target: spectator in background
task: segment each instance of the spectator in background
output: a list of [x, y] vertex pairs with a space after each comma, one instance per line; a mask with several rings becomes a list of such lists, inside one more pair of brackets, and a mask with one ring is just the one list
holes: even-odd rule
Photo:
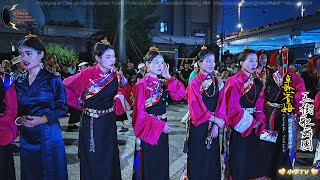
[[63, 80], [71, 75], [69, 73], [68, 71], [68, 67], [67, 66], [63, 66], [62, 71], [60, 72], [62, 80]]
[[180, 74], [177, 68], [178, 67], [173, 67], [173, 69], [171, 73], [169, 74], [175, 77], [182, 82], [182, 80], [180, 78]]
[[46, 65], [50, 65], [51, 67], [51, 63], [49, 58], [47, 58], [43, 60], [44, 67], [46, 67]]
[[133, 63], [129, 63], [128, 62], [127, 67], [124, 71], [123, 73], [126, 78], [128, 79], [129, 83], [132, 87], [135, 85], [137, 72], [136, 71], [134, 68], [134, 64]]
[[130, 76], [130, 77], [134, 75], [136, 75], [136, 70], [134, 68], [134, 64], [133, 63], [129, 63], [128, 62], [127, 67], [124, 71], [124, 75], [125, 75], [129, 74]]
[[191, 73], [189, 77], [188, 82], [189, 82], [196, 76], [199, 71], [198, 63], [196, 62], [195, 61], [193, 68], [194, 66], [194, 69]]
[[62, 80], [63, 80], [71, 75], [70, 74], [68, 71], [68, 67], [67, 66], [63, 66], [62, 71], [60, 72]]
[[304, 63], [301, 67], [301, 73], [309, 71], [308, 70], [308, 65], [309, 63], [305, 64]]
[[51, 65], [47, 64], [46, 66], [45, 64], [45, 69], [50, 72], [52, 71]]
[[225, 85], [226, 79], [230, 76], [230, 72], [225, 68], [221, 68], [221, 76], [220, 77], [221, 79], [224, 83]]
[[184, 69], [181, 70], [180, 78], [183, 80], [183, 83], [186, 88], [188, 84], [188, 80], [190, 75], [192, 71], [193, 70], [189, 69], [189, 64], [187, 63], [184, 64]]
[[51, 72], [56, 75], [60, 77], [61, 79], [61, 74], [57, 71], [58, 67], [57, 66], [53, 66], [51, 69]]
[[85, 69], [88, 67], [88, 62], [83, 62], [79, 64], [78, 67], [78, 71]]
[[220, 68], [225, 67], [226, 67], [225, 63], [224, 62], [220, 62]]
[[[220, 73], [221, 66], [219, 65], [217, 65], [215, 68], [216, 71]], [[217, 64], [219, 63], [215, 63]]]
[[234, 64], [232, 64], [231, 62], [227, 64], [227, 69], [233, 76], [234, 72]]
[[0, 72], [2, 72], [3, 71], [1, 62], [0, 64]]
[[133, 87], [135, 84], [137, 79], [137, 75], [132, 75], [130, 78], [130, 85]]
[[4, 61], [3, 59], [2, 65], [3, 71], [9, 73], [10, 73], [10, 61], [6, 59]]
[[144, 63], [140, 63], [138, 66], [139, 71], [137, 73], [137, 81], [143, 78], [146, 72], [146, 67]]
[[77, 73], [77, 66], [76, 62], [73, 62], [71, 66], [71, 67], [68, 68], [68, 73], [71, 75], [73, 75]]
[[16, 57], [14, 57], [11, 61], [12, 65], [11, 67], [11, 71], [10, 75], [14, 78], [16, 79], [16, 77], [22, 73], [23, 73], [24, 69], [24, 66], [22, 62], [21, 61], [20, 56]]
[[60, 70], [61, 70], [58, 63], [57, 57], [55, 55], [51, 55], [53, 56], [50, 56], [49, 60], [52, 67], [56, 66], [57, 70], [58, 73]]
[[183, 61], [179, 67], [179, 71], [178, 71], [181, 75], [181, 71], [184, 69], [183, 65]]

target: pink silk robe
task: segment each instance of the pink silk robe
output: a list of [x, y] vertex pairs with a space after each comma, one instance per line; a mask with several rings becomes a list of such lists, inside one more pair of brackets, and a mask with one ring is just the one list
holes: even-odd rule
[[[209, 120], [213, 112], [209, 111], [205, 105], [202, 99], [202, 95], [200, 93], [201, 80], [200, 79], [198, 75], [193, 78], [195, 79], [191, 81], [187, 88], [187, 92], [186, 96], [188, 103], [188, 107], [192, 122], [194, 126], [197, 126]], [[226, 118], [225, 110], [226, 110], [225, 102], [223, 98], [223, 94], [221, 91], [219, 94], [218, 101], [216, 109], [214, 113], [215, 116], [219, 118], [224, 119]], [[204, 79], [207, 77], [201, 73], [202, 79]], [[218, 92], [218, 85], [216, 85], [217, 90]]]
[[[68, 105], [75, 108], [80, 110], [82, 109], [81, 105], [78, 104], [78, 100], [82, 95], [82, 94], [88, 87], [92, 86], [91, 80], [92, 81], [96, 83], [99, 82], [102, 78], [103, 73], [100, 69], [98, 65], [95, 65], [97, 66], [87, 68], [83, 70], [82, 70], [77, 74], [73, 76], [66, 78], [63, 82], [65, 86], [67, 97], [67, 101]], [[129, 84], [124, 85], [123, 87], [119, 86], [118, 92], [118, 96], [120, 94], [124, 94], [124, 96], [129, 103], [129, 105], [131, 101], [130, 98], [131, 88]], [[121, 115], [125, 112], [125, 108], [123, 107], [123, 103], [119, 98], [115, 98], [114, 101], [115, 101], [115, 105], [114, 110], [117, 115]], [[116, 78], [119, 76], [115, 77]]]
[[[225, 108], [226, 118], [226, 123], [232, 127], [233, 128], [235, 128], [238, 124], [243, 119], [244, 115], [244, 111], [240, 105], [240, 101], [241, 95], [244, 90], [244, 85], [246, 81], [247, 81], [249, 77], [242, 71], [240, 71], [240, 72], [231, 77], [227, 79], [224, 91], [222, 92], [224, 93], [223, 98], [226, 104], [226, 110]], [[264, 93], [263, 95], [264, 90], [262, 89], [260, 93], [257, 97], [258, 98], [256, 102], [256, 118], [253, 118], [253, 119], [250, 125], [245, 131], [241, 133], [241, 136], [244, 137], [248, 136], [254, 128], [254, 127], [258, 122], [262, 123], [255, 129], [255, 133], [258, 137], [260, 135], [265, 126], [265, 117], [263, 109], [264, 107]]]
[[[156, 117], [151, 115], [146, 112], [146, 100], [150, 98], [155, 92], [154, 90], [156, 86], [157, 78], [154, 78], [146, 74], [146, 76], [142, 79], [137, 82], [133, 89], [134, 103], [132, 121], [132, 123], [136, 137], [140, 138], [140, 139], [149, 144], [154, 145], [156, 144], [162, 132], [166, 123]], [[184, 85], [178, 80], [174, 77], [170, 78], [172, 79], [167, 80], [167, 90], [170, 96], [174, 100], [180, 100], [185, 97], [185, 92]], [[149, 82], [153, 82], [150, 86]], [[148, 81], [145, 79], [148, 78]], [[153, 89], [153, 91], [150, 90]]]
[[16, 90], [14, 84], [12, 84], [7, 90], [5, 94], [4, 103], [6, 106], [4, 113], [0, 117], [0, 145], [7, 145], [12, 143], [17, 137], [19, 135], [17, 127], [15, 123], [15, 119], [17, 115], [18, 111], [18, 103]]

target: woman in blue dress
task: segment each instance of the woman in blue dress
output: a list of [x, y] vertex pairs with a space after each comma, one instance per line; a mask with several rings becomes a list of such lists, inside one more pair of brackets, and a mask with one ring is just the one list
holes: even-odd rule
[[18, 101], [18, 117], [15, 124], [19, 125], [20, 135], [21, 178], [23, 180], [38, 180], [42, 179], [53, 180], [64, 180], [68, 179], [65, 148], [58, 119], [61, 115], [64, 115], [67, 111], [66, 95], [63, 83], [59, 77], [52, 73], [42, 68], [40, 64], [46, 54], [46, 50], [42, 41], [34, 35], [28, 35], [21, 43], [19, 47], [20, 56], [25, 68], [28, 72], [17, 77], [15, 84]]

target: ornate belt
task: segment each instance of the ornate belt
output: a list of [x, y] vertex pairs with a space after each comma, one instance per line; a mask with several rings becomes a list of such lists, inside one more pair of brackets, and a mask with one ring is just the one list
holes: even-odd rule
[[160, 115], [156, 115], [150, 114], [153, 116], [157, 117], [159, 119], [166, 119], [167, 117], [165, 112], [164, 114]]
[[86, 108], [83, 109], [83, 113], [91, 117], [97, 118], [105, 115], [114, 111], [114, 109], [112, 106], [111, 108], [102, 110], [98, 110], [94, 109]]
[[282, 108], [282, 104], [274, 103], [272, 103], [268, 101], [267, 104], [269, 106], [277, 108]]
[[241, 108], [245, 111], [246, 111], [251, 114], [256, 112], [256, 108], [255, 107], [253, 108]]

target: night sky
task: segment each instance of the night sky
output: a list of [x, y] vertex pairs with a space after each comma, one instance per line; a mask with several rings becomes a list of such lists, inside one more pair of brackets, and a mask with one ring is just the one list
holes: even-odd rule
[[[246, 4], [241, 7], [241, 22], [243, 29], [248, 29], [284, 20], [291, 18], [298, 18], [301, 14], [301, 8], [296, 5], [297, 0], [245, 0]], [[224, 25], [224, 28], [227, 35], [233, 32], [237, 32], [238, 17], [237, 4], [238, 0], [223, 0], [224, 6], [225, 9], [231, 9], [229, 10], [225, 10]], [[307, 9], [304, 11], [304, 15], [312, 14], [316, 12], [316, 11], [320, 11], [320, 0], [304, 0], [305, 4], [304, 9]], [[273, 1], [274, 5], [264, 5], [260, 3], [266, 4]], [[221, 24], [218, 28], [218, 32], [221, 33]], [[262, 14], [263, 10], [267, 10], [265, 14]], [[244, 8], [246, 7], [253, 7], [251, 8]], [[253, 4], [256, 3], [256, 6]]]

